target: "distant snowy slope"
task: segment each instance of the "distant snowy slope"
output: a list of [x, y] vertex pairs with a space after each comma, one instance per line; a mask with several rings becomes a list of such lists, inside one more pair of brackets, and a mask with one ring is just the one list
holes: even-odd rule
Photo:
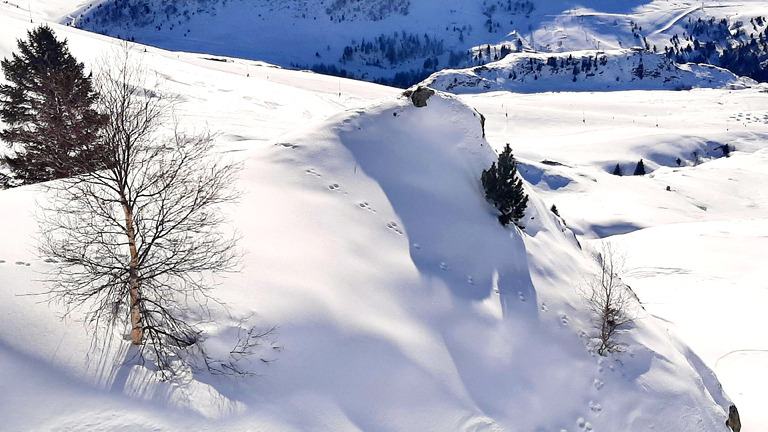
[[[101, 0], [74, 7], [67, 17], [52, 13], [50, 18], [88, 30], [173, 50], [192, 51], [268, 61], [286, 67], [305, 69], [406, 87], [439, 70], [479, 66], [527, 50], [545, 53], [560, 53], [585, 50], [608, 51], [636, 48], [665, 57], [666, 61], [711, 63], [765, 81], [760, 65], [768, 54], [768, 2], [635, 0], [619, 1], [440, 0], [357, 1], [331, 0], [306, 2], [297, 0], [265, 1], [226, 0], [218, 1], [175, 1]], [[652, 61], [644, 67], [649, 72], [664, 62]], [[667, 77], [648, 75], [648, 82]]]
[[547, 91], [658, 90], [679, 90], [697, 87], [716, 88], [720, 87], [743, 88], [756, 82], [748, 78], [739, 78], [729, 71], [712, 66], [691, 64], [679, 65], [661, 55], [635, 50], [616, 50], [612, 51], [577, 51], [565, 53], [511, 53], [501, 60], [481, 66], [459, 70], [446, 69], [435, 73], [424, 81], [424, 85], [456, 93], [465, 93], [502, 90], [525, 93]]

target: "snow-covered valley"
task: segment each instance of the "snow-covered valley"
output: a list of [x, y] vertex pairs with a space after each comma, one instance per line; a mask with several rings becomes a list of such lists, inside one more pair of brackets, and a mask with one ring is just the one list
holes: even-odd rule
[[[184, 127], [217, 131], [217, 149], [245, 163], [238, 185], [243, 197], [223, 209], [242, 236], [243, 270], [223, 279], [215, 294], [232, 309], [204, 325], [211, 345], [224, 344], [238, 317], [262, 328], [279, 326], [264, 355], [274, 362], [254, 365], [260, 376], [235, 380], [192, 372], [182, 382], [162, 383], [145, 367], [125, 360], [129, 345], [116, 334], [107, 352], [93, 351], [85, 325], [74, 316], [60, 321], [61, 307], [43, 302], [41, 275], [53, 265], [36, 251], [38, 202], [46, 200], [42, 187], [28, 186], [0, 191], [1, 225], [0, 256], [0, 430], [278, 430], [647, 431], [725, 431], [729, 404], [736, 403], [746, 432], [768, 430], [766, 379], [766, 259], [768, 96], [765, 86], [718, 71], [717, 84], [697, 82], [701, 75], [685, 77], [685, 91], [654, 90], [653, 84], [622, 91], [568, 92], [563, 80], [535, 88], [456, 95], [439, 92], [418, 108], [397, 88], [276, 67], [263, 62], [137, 46], [134, 54], [183, 101], [177, 111]], [[626, 350], [603, 357], [594, 353], [592, 317], [584, 302], [584, 288], [598, 269], [594, 256], [605, 239], [627, 256], [623, 278], [639, 297], [633, 325], [618, 335]], [[508, 142], [513, 147], [530, 199], [523, 230], [498, 225], [495, 209], [484, 198], [479, 176]], [[0, 57], [10, 57], [17, 39], [43, 20], [56, 21], [85, 3], [37, 1], [26, 8], [0, 3]], [[67, 38], [74, 55], [91, 70], [118, 41], [53, 23], [56, 34]], [[629, 175], [643, 159], [646, 176], [612, 175], [616, 164]], [[768, 6], [754, 1], [754, 14]]]

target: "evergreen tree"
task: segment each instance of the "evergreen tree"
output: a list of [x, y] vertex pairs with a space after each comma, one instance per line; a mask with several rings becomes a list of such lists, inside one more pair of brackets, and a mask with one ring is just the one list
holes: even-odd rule
[[552, 213], [559, 217], [560, 217], [559, 211], [558, 210], [555, 204], [553, 204], [550, 209]]
[[620, 165], [617, 163], [615, 168], [612, 173], [613, 175], [622, 176], [623, 174]]
[[106, 167], [97, 142], [100, 129], [105, 119], [93, 108], [98, 96], [93, 89], [90, 77], [83, 75], [84, 65], [76, 61], [69, 51], [66, 40], [58, 40], [50, 27], [43, 25], [28, 32], [28, 39], [16, 41], [20, 53], [14, 53], [11, 59], [4, 58], [0, 65], [9, 84], [0, 85], [0, 117], [7, 126], [0, 136], [12, 151], [3, 158], [12, 171], [10, 185], [27, 184], [71, 176]]
[[507, 226], [511, 222], [517, 224], [524, 217], [528, 199], [524, 191], [522, 181], [517, 175], [517, 164], [509, 144], [506, 144], [504, 151], [498, 156], [498, 166], [495, 161], [488, 170], [484, 170], [481, 177], [482, 184], [484, 188], [486, 197], [501, 213], [498, 219], [503, 226]]
[[634, 173], [634, 175], [645, 175], [646, 173], [644, 165], [642, 158], [637, 164]]

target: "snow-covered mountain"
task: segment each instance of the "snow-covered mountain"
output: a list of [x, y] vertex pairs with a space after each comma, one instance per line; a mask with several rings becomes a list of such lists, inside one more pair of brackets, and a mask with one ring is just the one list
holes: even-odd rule
[[[724, 431], [730, 403], [738, 405], [746, 431], [765, 429], [765, 307], [765, 226], [768, 197], [762, 189], [768, 174], [768, 95], [763, 88], [716, 68], [675, 65], [659, 54], [607, 50], [616, 32], [604, 38], [606, 65], [593, 50], [571, 58], [593, 58], [590, 71], [623, 71], [625, 89], [659, 89], [636, 76], [638, 58], [666, 66], [686, 91], [538, 92], [474, 92], [459, 96], [438, 91], [418, 108], [399, 89], [276, 67], [265, 62], [140, 47], [134, 53], [184, 102], [177, 107], [183, 126], [194, 129], [206, 124], [218, 133], [217, 148], [246, 163], [238, 185], [244, 196], [226, 209], [246, 251], [242, 272], [226, 278], [215, 293], [235, 314], [262, 328], [280, 326], [268, 356], [275, 362], [258, 366], [259, 378], [236, 381], [190, 372], [182, 382], [162, 383], [143, 364], [125, 363], [125, 341], [113, 334], [113, 352], [93, 352], [84, 325], [75, 318], [59, 321], [60, 309], [27, 295], [44, 291], [39, 274], [53, 265], [35, 252], [37, 202], [46, 197], [35, 185], [0, 192], [0, 225], [4, 227], [0, 259], [0, 430], [276, 430], [647, 431]], [[232, 0], [189, 12], [189, 27], [173, 38], [170, 8], [157, 41], [189, 40], [198, 29], [230, 36], [251, 18], [234, 19], [243, 7], [293, 16], [298, 24], [321, 14], [343, 28], [392, 28], [392, 20], [412, 20], [425, 2], [240, 2]], [[635, 324], [618, 335], [626, 350], [603, 358], [593, 352], [593, 318], [584, 300], [585, 281], [598, 270], [594, 255], [605, 238], [627, 253], [626, 279], [641, 300], [631, 305]], [[494, 208], [485, 201], [479, 178], [506, 142], [513, 145], [531, 199], [522, 230], [499, 226]], [[43, 20], [59, 21], [78, 7], [88, 15], [100, 5], [39, 1], [27, 6], [0, 3], [0, 56], [8, 57], [25, 31]], [[542, 90], [563, 90], [575, 74], [558, 70], [571, 54], [523, 54], [485, 66], [489, 71], [506, 64], [513, 68], [493, 77], [478, 69], [465, 71], [493, 83], [535, 59], [558, 61]], [[52, 23], [90, 70], [100, 67], [100, 56], [117, 44], [111, 38]], [[685, 4], [652, 2], [591, 2], [601, 17], [640, 10], [642, 18], [670, 16], [657, 24], [667, 26]], [[221, 311], [205, 329], [212, 347], [226, 343], [238, 321]], [[291, 21], [263, 19], [260, 37], [302, 39], [283, 30]], [[544, 11], [567, 7], [557, 2], [532, 2], [537, 8], [518, 18], [550, 22]], [[189, 51], [207, 51], [206, 42], [237, 51], [238, 40], [211, 39], [186, 46]], [[158, 17], [169, 6], [191, 11], [192, 2], [147, 3]], [[647, 176], [612, 176], [616, 164], [627, 174], [643, 159]], [[570, 9], [572, 14], [590, 23], [586, 9]], [[349, 34], [327, 38], [341, 48]], [[456, 2], [454, 7], [471, 9], [477, 2]], [[759, 14], [761, 2], [742, 13]], [[317, 25], [315, 36], [332, 30]], [[598, 90], [596, 81], [579, 90]], [[535, 46], [545, 38], [534, 30]], [[307, 17], [294, 14], [301, 4]]]
[[634, 90], [680, 90], [698, 87], [725, 88], [743, 88], [757, 83], [751, 79], [738, 77], [729, 71], [714, 66], [698, 64], [678, 64], [665, 56], [637, 50], [617, 50], [613, 51], [579, 51], [549, 54], [533, 53], [512, 53], [500, 60], [481, 66], [459, 70], [449, 69], [437, 72], [426, 79], [422, 84], [435, 88], [456, 93], [482, 92], [503, 90], [525, 93], [547, 91], [591, 91]]
[[[308, 2], [301, 0], [260, 1], [234, 0], [176, 1], [102, 0], [87, 3], [75, 11], [60, 17], [58, 21], [100, 33], [174, 50], [191, 51], [267, 61], [279, 65], [406, 87], [441, 69], [479, 66], [525, 50], [546, 53], [588, 50], [606, 51], [636, 48], [679, 62], [701, 62], [721, 66], [762, 81], [767, 80], [761, 64], [768, 59], [768, 7], [754, 0], [747, 8], [736, 2], [605, 0], [573, 1], [485, 0], [407, 0], [389, 1], [321, 0]], [[652, 67], [659, 67], [658, 74], [663, 75], [667, 61], [654, 61], [645, 66], [650, 74]], [[558, 87], [567, 87], [571, 83], [564, 81]]]

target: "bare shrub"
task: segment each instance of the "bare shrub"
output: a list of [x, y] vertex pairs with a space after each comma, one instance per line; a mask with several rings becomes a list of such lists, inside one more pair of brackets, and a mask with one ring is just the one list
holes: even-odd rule
[[624, 257], [617, 253], [613, 245], [604, 242], [601, 251], [597, 258], [599, 266], [598, 272], [589, 280], [582, 289], [587, 305], [593, 316], [592, 323], [596, 333], [593, 337], [596, 341], [596, 352], [602, 356], [609, 352], [621, 351], [625, 345], [616, 340], [617, 333], [625, 329], [634, 322], [634, 310], [638, 303], [636, 296], [621, 280], [619, 275], [623, 271], [625, 262]]

